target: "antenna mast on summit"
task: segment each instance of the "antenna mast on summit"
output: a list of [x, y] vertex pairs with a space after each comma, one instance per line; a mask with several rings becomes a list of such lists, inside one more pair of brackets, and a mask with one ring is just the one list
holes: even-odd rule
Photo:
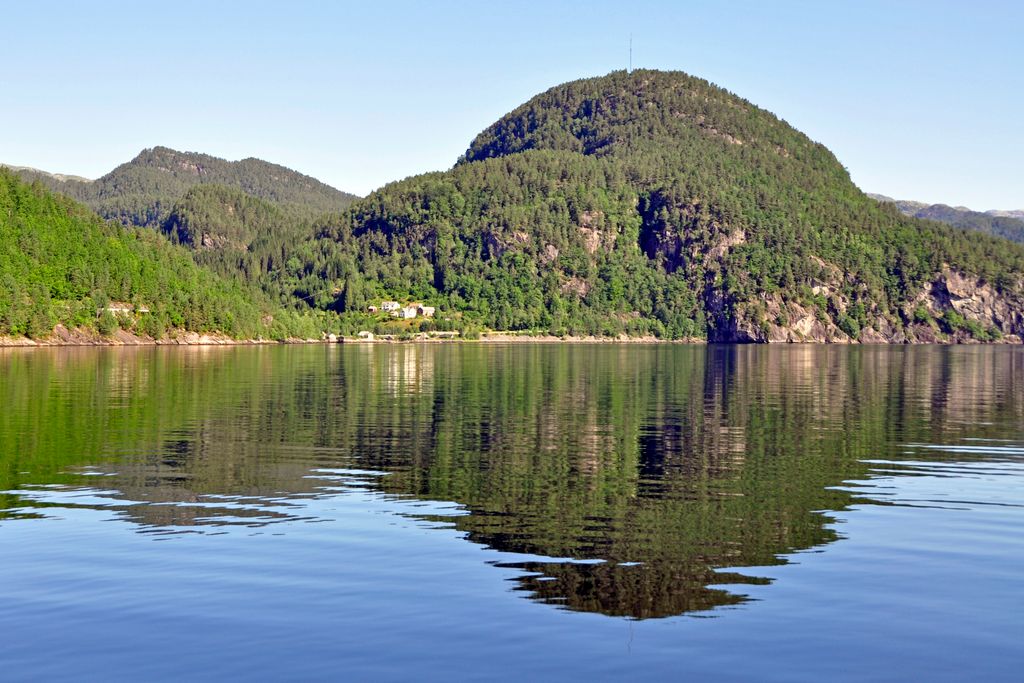
[[632, 34], [630, 34], [629, 39], [629, 55], [628, 72], [626, 73], [631, 73], [632, 69]]

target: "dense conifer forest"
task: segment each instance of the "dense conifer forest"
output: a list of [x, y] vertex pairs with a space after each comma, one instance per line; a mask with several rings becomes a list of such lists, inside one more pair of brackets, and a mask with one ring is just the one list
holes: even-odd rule
[[[334, 304], [339, 311], [356, 311], [374, 297], [425, 298], [490, 328], [584, 334], [650, 334], [673, 338], [734, 336], [737, 317], [786, 328], [793, 310], [806, 311], [855, 340], [867, 326], [902, 329], [927, 320], [914, 320], [915, 300], [946, 267], [975, 276], [1008, 294], [1019, 295], [1024, 250], [1001, 240], [903, 216], [892, 205], [880, 205], [859, 190], [831, 152], [771, 114], [707, 82], [681, 73], [638, 71], [567, 83], [538, 96], [480, 133], [453, 170], [416, 177], [388, 185], [317, 228], [315, 237], [295, 252], [323, 296], [328, 286], [343, 291]], [[997, 334], [981, 327], [978, 338]]]
[[143, 150], [138, 156], [96, 180], [84, 180], [24, 169], [18, 172], [27, 180], [37, 180], [52, 189], [86, 204], [103, 217], [117, 220], [128, 225], [156, 227], [164, 222], [173, 206], [192, 188], [212, 184], [236, 189], [247, 195], [288, 207], [291, 211], [305, 215], [313, 215], [345, 208], [357, 197], [328, 186], [317, 180], [281, 166], [252, 158], [232, 162], [205, 154], [181, 152], [164, 147]]
[[54, 194], [37, 183], [29, 184], [0, 168], [0, 334], [47, 337], [58, 323], [69, 328], [86, 328], [108, 336], [119, 328], [158, 339], [175, 330], [224, 333], [238, 338], [279, 338], [313, 335], [322, 324], [311, 314], [295, 314], [271, 306], [262, 293], [235, 280], [222, 278], [197, 265], [187, 250], [171, 244], [160, 233], [102, 220], [83, 205]]
[[[332, 331], [501, 330], [562, 335], [626, 335], [721, 341], [987, 341], [1024, 333], [1024, 248], [994, 236], [904, 216], [894, 204], [877, 202], [859, 190], [831, 152], [767, 111], [703, 80], [678, 72], [634, 71], [566, 83], [539, 95], [482, 131], [450, 171], [429, 173], [392, 183], [359, 200], [289, 170], [256, 160], [231, 162], [155, 148], [93, 183], [35, 175], [36, 180], [91, 206], [103, 216], [149, 231], [114, 227], [5, 175], [6, 192], [58, 207], [26, 219], [42, 231], [53, 230], [39, 216], [65, 212], [143, 260], [160, 261], [152, 269], [193, 285], [93, 274], [69, 296], [63, 281], [74, 276], [58, 267], [45, 279], [8, 269], [19, 290], [46, 285], [17, 298], [20, 307], [39, 300], [84, 301], [87, 296], [165, 301], [164, 324], [180, 325], [189, 300], [206, 301], [187, 325], [252, 335], [260, 301]], [[417, 301], [438, 307], [435, 319], [400, 324], [367, 309], [383, 300]], [[10, 332], [41, 332], [51, 317], [30, 329], [22, 322], [6, 325]]]

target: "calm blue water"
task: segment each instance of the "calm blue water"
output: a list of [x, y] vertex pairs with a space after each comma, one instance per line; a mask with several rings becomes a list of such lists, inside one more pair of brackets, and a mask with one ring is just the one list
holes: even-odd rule
[[502, 679], [712, 678], [723, 680], [1019, 680], [1024, 645], [1024, 348], [901, 348], [474, 345], [415, 346], [17, 350], [0, 352], [0, 616], [0, 679]]

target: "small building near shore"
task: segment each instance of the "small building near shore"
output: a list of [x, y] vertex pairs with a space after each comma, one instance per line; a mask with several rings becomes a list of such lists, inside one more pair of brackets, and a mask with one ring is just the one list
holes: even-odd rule
[[394, 311], [392, 315], [401, 319], [412, 319], [416, 317], [417, 313], [417, 309], [411, 306], [403, 307], [396, 311]]

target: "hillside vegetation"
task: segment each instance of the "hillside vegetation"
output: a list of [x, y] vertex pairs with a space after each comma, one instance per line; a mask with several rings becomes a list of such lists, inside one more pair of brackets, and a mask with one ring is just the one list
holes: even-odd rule
[[175, 203], [182, 199], [190, 189], [204, 185], [219, 185], [238, 190], [249, 196], [266, 200], [303, 215], [314, 215], [343, 209], [354, 200], [355, 196], [335, 189], [315, 179], [279, 165], [253, 158], [233, 162], [204, 154], [176, 151], [162, 146], [144, 150], [135, 158], [93, 182], [26, 169], [18, 171], [26, 180], [37, 180], [52, 189], [86, 204], [103, 217], [118, 220], [127, 225], [158, 227], [166, 220]]
[[[332, 323], [339, 331], [429, 329], [502, 330], [563, 335], [627, 335], [731, 342], [802, 341], [920, 342], [1019, 341], [1024, 334], [1024, 248], [998, 237], [1014, 235], [994, 227], [969, 231], [903, 215], [894, 204], [877, 202], [860, 191], [831, 152], [771, 113], [701, 79], [678, 72], [636, 71], [565, 83], [535, 97], [482, 131], [450, 171], [423, 174], [390, 184], [360, 201], [281, 167], [254, 160], [231, 162], [156, 147], [95, 182], [39, 178], [124, 223], [152, 227], [191, 252], [195, 263], [276, 306]], [[439, 309], [433, 320], [398, 323], [366, 309], [382, 300], [419, 301]]]
[[321, 301], [336, 290], [335, 309], [354, 312], [376, 297], [427, 299], [490, 328], [595, 334], [651, 334], [674, 338], [695, 336], [723, 341], [844, 340], [885, 341], [987, 340], [1024, 331], [1019, 302], [1024, 250], [997, 239], [902, 216], [893, 206], [879, 204], [860, 192], [833, 154], [775, 116], [707, 82], [681, 73], [640, 71], [566, 83], [537, 96], [480, 133], [452, 171], [415, 177], [389, 185], [319, 227], [316, 236], [293, 252], [303, 273], [317, 275]]
[[301, 263], [292, 259], [297, 246], [313, 236], [313, 221], [321, 215], [344, 210], [357, 198], [282, 166], [255, 159], [231, 162], [204, 154], [184, 153], [162, 147], [147, 150], [95, 181], [24, 168], [14, 169], [20, 176], [90, 206], [103, 217], [128, 225], [153, 228], [164, 232], [170, 240], [189, 249], [197, 263], [250, 289], [257, 288], [278, 306], [303, 312], [331, 309], [333, 294], [310, 295], [315, 288]]
[[275, 337], [316, 334], [316, 323], [311, 317], [290, 314], [268, 304], [260, 293], [198, 267], [186, 249], [172, 245], [156, 231], [127, 227], [101, 219], [84, 206], [54, 194], [39, 184], [28, 184], [9, 171], [0, 168], [0, 335], [47, 337], [58, 323], [69, 328], [83, 328], [109, 334], [120, 328], [159, 338], [172, 331], [217, 332], [240, 338]]

